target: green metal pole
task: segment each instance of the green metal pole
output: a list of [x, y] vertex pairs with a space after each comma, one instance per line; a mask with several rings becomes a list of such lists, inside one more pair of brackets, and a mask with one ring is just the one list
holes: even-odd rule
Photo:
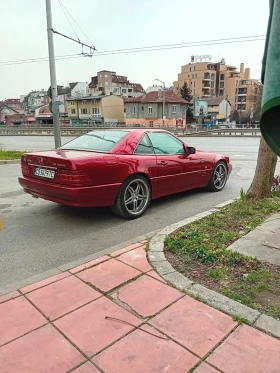
[[269, 146], [280, 157], [280, 15], [280, 0], [272, 0], [266, 40], [264, 53], [262, 73], [262, 82], [264, 85], [261, 114], [260, 126], [262, 135]]

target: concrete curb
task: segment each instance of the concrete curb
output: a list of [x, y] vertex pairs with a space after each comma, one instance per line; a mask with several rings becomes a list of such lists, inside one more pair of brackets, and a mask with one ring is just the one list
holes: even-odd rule
[[194, 282], [175, 270], [167, 260], [164, 253], [164, 242], [166, 237], [178, 229], [186, 225], [210, 215], [217, 211], [221, 208], [235, 201], [233, 199], [218, 205], [212, 209], [192, 217], [171, 225], [157, 232], [150, 242], [147, 255], [150, 262], [154, 269], [170, 284], [176, 288], [204, 302], [209, 305], [222, 311], [232, 316], [239, 316], [246, 319], [252, 325], [261, 330], [278, 338], [280, 338], [280, 321], [261, 313], [258, 311], [246, 306], [223, 295]]
[[0, 160], [0, 165], [11, 164], [20, 164], [21, 162], [21, 160], [19, 159], [15, 160]]

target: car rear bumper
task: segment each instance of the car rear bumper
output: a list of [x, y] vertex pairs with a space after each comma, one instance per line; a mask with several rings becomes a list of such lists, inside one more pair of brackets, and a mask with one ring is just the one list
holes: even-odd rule
[[18, 179], [25, 192], [37, 197], [54, 202], [66, 205], [77, 207], [111, 206], [113, 205], [117, 194], [121, 184], [103, 185], [99, 186], [71, 187], [52, 183], [35, 179], [24, 177], [19, 177]]

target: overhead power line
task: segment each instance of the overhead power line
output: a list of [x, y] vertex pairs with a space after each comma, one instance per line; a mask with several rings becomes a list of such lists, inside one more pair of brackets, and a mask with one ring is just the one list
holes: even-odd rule
[[[133, 48], [129, 48], [116, 50], [111, 50], [96, 52], [94, 53], [94, 57], [110, 55], [114, 55], [136, 53], [155, 51], [168, 50], [193, 47], [206, 46], [218, 45], [238, 43], [261, 41], [265, 40], [265, 35], [259, 35], [257, 36], [251, 36], [234, 38], [220, 39], [193, 42], [162, 45]], [[49, 59], [46, 57], [39, 58], [30, 59], [22, 60], [18, 60], [6, 61], [0, 62], [0, 66], [14, 65], [30, 63], [47, 61]], [[71, 59], [83, 57], [83, 55], [77, 54], [67, 55], [57, 56], [56, 59], [57, 60]]]
[[[66, 7], [62, 2], [61, 0], [58, 0], [61, 7], [65, 10], [74, 22], [85, 37], [89, 42], [94, 49], [95, 49], [94, 45], [93, 44], [89, 38], [82, 29], [73, 17]], [[66, 15], [67, 19], [69, 18]], [[70, 21], [69, 22], [71, 25]], [[77, 34], [76, 36], [78, 37]], [[72, 25], [71, 26], [72, 28]]]

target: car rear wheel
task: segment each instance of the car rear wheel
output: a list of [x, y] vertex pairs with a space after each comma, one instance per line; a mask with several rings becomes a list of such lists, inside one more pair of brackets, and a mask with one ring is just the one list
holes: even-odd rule
[[216, 192], [221, 191], [225, 186], [227, 181], [228, 173], [226, 164], [221, 161], [216, 164], [211, 176], [211, 178], [208, 185], [208, 189], [211, 191]]
[[139, 175], [133, 176], [127, 179], [122, 185], [117, 196], [114, 204], [112, 210], [115, 214], [121, 217], [128, 219], [134, 219], [138, 218], [143, 215], [149, 206], [151, 199], [151, 188], [148, 180], [144, 176]]

